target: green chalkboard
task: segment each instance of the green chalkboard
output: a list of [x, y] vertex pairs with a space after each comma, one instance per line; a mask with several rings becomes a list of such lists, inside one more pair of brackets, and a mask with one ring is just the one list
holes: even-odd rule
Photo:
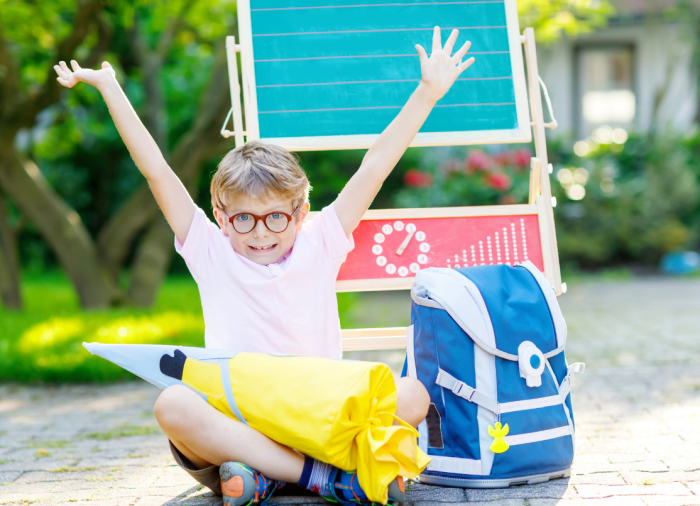
[[435, 25], [443, 28], [443, 43], [452, 27], [460, 30], [456, 49], [466, 40], [473, 42], [469, 55], [477, 61], [462, 74], [447, 95], [440, 100], [417, 136], [414, 145], [460, 144], [492, 142], [528, 142], [530, 138], [525, 82], [515, 0], [468, 0], [462, 1], [392, 0], [244, 0], [238, 2], [244, 81], [247, 85], [246, 128], [250, 138], [270, 139], [291, 149], [328, 149], [348, 147], [368, 147], [398, 113], [420, 81], [420, 64], [414, 45], [419, 44], [428, 49], [432, 46], [432, 30]]

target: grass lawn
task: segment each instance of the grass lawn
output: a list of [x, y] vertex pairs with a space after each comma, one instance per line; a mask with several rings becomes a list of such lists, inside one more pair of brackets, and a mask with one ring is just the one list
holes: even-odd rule
[[[17, 313], [0, 308], [0, 382], [38, 383], [87, 382], [106, 382], [136, 378], [132, 374], [99, 357], [90, 355], [82, 346], [83, 342], [149, 344], [165, 344], [204, 347], [204, 325], [197, 286], [190, 276], [168, 278], [161, 288], [156, 304], [149, 310], [125, 308], [86, 312], [80, 309], [73, 289], [61, 272], [24, 276], [23, 283], [25, 310]], [[410, 324], [410, 293], [401, 291], [337, 294], [342, 328], [406, 326]], [[396, 372], [400, 371], [405, 353], [402, 349], [344, 353], [346, 358], [381, 361], [390, 365]], [[593, 275], [574, 272], [564, 273], [562, 277], [571, 287], [587, 280], [598, 279], [621, 280], [632, 276], [627, 269], [615, 269]]]
[[[105, 382], [135, 378], [131, 373], [99, 357], [90, 355], [82, 346], [83, 342], [138, 344], [165, 344], [204, 347], [204, 324], [197, 285], [189, 276], [168, 278], [162, 286], [154, 308], [148, 310], [124, 308], [95, 311], [81, 311], [72, 287], [60, 271], [38, 275], [25, 276], [23, 280], [24, 311], [12, 312], [0, 307], [0, 381], [26, 383]], [[354, 294], [339, 294], [340, 314], [352, 314], [347, 310], [356, 300]], [[344, 325], [352, 326], [345, 317]]]

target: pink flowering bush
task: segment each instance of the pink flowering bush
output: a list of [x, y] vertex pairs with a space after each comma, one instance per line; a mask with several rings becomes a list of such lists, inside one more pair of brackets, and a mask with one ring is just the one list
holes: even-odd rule
[[433, 175], [427, 172], [423, 172], [417, 169], [409, 169], [405, 174], [403, 180], [405, 185], [409, 187], [420, 188], [426, 188], [432, 186], [434, 181]]
[[395, 194], [394, 205], [398, 207], [432, 207], [526, 203], [528, 198], [529, 184], [529, 169], [532, 152], [527, 148], [512, 150], [504, 150], [493, 153], [477, 148], [472, 148], [461, 158], [451, 158], [432, 164], [423, 159], [422, 168], [415, 168], [406, 172], [403, 179], [404, 187]]

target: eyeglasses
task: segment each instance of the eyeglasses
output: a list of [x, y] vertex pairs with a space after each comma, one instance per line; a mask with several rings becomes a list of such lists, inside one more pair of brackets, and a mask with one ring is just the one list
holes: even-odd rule
[[257, 215], [250, 213], [238, 213], [232, 216], [228, 216], [226, 212], [220, 208], [222, 212], [228, 219], [235, 231], [241, 234], [245, 234], [250, 232], [256, 227], [259, 220], [262, 220], [266, 227], [273, 233], [282, 233], [287, 229], [290, 222], [301, 206], [298, 206], [291, 215], [281, 212], [274, 212], [263, 215]]

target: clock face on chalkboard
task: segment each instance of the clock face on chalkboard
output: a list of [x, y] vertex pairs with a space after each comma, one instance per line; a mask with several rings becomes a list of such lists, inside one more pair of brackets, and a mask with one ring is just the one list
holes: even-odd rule
[[[401, 221], [384, 224], [379, 232], [374, 235], [374, 243], [371, 251], [375, 255], [377, 268], [382, 269], [389, 275], [403, 277], [417, 273], [428, 261], [427, 253], [431, 250], [424, 231], [418, 230], [414, 223], [405, 223]], [[413, 242], [418, 243], [418, 254], [413, 254], [406, 253], [406, 249]], [[410, 249], [415, 252], [415, 248]]]

